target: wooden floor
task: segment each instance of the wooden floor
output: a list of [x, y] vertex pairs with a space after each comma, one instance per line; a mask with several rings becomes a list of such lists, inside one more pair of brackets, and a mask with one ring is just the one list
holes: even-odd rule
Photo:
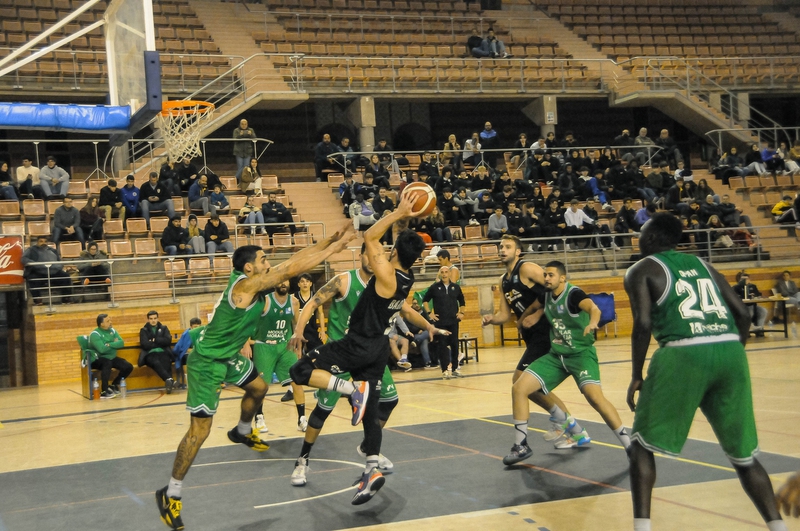
[[[90, 402], [80, 396], [79, 382], [0, 392], [0, 474], [56, 466], [173, 452], [187, 427], [189, 417], [183, 406], [184, 393], [168, 395], [158, 392], [131, 393], [126, 399]], [[488, 418], [510, 415], [510, 377], [522, 349], [510, 347], [482, 350], [479, 363], [472, 362], [462, 368], [467, 378], [442, 382], [435, 370], [394, 373], [401, 399], [387, 427], [417, 426], [464, 419], [491, 421], [493, 436], [513, 444], [513, 433], [508, 424]], [[615, 493], [398, 522], [387, 522], [364, 529], [432, 529], [443, 530], [530, 529], [565, 530], [588, 529], [632, 529], [630, 493], [621, 491]], [[752, 340], [748, 347], [761, 451], [800, 458], [800, 340], [775, 337]], [[653, 512], [654, 529], [666, 530], [711, 529], [739, 530], [765, 528], [735, 479], [656, 488]], [[601, 339], [597, 344], [605, 393], [619, 411], [626, 426], [630, 426], [634, 417], [624, 404], [630, 374], [629, 339]], [[279, 402], [283, 389], [271, 388], [265, 406], [270, 431], [266, 439], [299, 438], [294, 407]], [[239, 390], [226, 389], [206, 448], [230, 446], [225, 432], [237, 423]], [[603, 422], [585, 402], [570, 379], [557, 390], [577, 418]], [[352, 431], [347, 410], [341, 404], [330, 418], [321, 437], [330, 434]], [[704, 417], [698, 413], [690, 435], [691, 439], [714, 442], [714, 436]], [[156, 509], [148, 504], [141, 508], [143, 521], [154, 521]], [[152, 490], [163, 486], [170, 475], [168, 469], [159, 477], [152, 477]], [[774, 485], [781, 485], [787, 473], [772, 475]], [[791, 521], [788, 529], [800, 530], [800, 521]], [[310, 391], [306, 394], [309, 412], [314, 402]], [[159, 529], [157, 519], [153, 525], [143, 524], [142, 529]], [[384, 453], [391, 457], [391, 448], [384, 447]], [[6, 529], [0, 512], [0, 529]], [[504, 474], [500, 464], [496, 474]], [[697, 461], [698, 470], [706, 465]], [[192, 481], [191, 471], [185, 484]]]

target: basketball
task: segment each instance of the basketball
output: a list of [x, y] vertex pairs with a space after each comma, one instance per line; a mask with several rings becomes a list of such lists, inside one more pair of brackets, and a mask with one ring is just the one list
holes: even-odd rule
[[414, 197], [414, 204], [412, 208], [412, 212], [415, 217], [424, 217], [430, 215], [436, 206], [436, 195], [434, 191], [428, 184], [420, 182], [415, 182], [406, 186], [401, 194], [404, 197], [412, 193]]

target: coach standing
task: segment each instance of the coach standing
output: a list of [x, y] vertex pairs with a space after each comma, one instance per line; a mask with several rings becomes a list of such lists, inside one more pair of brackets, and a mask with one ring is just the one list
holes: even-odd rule
[[[449, 379], [453, 376], [461, 377], [458, 359], [459, 322], [464, 318], [465, 299], [459, 285], [450, 280], [450, 268], [445, 266], [439, 270], [441, 280], [434, 283], [428, 290], [423, 299], [425, 310], [429, 312], [431, 320], [438, 329], [450, 331], [450, 335], [438, 335], [434, 342], [442, 370], [444, 379]], [[429, 301], [433, 301], [433, 310], [429, 310]]]

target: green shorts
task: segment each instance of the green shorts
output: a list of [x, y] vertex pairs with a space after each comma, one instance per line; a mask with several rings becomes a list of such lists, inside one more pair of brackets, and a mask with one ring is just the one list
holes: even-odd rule
[[246, 382], [254, 370], [252, 361], [239, 354], [228, 360], [212, 360], [193, 351], [188, 355], [187, 371], [188, 377], [187, 408], [192, 414], [202, 413], [210, 416], [215, 414], [218, 406], [222, 383], [230, 383], [238, 386]]
[[298, 361], [296, 355], [286, 348], [287, 344], [273, 345], [261, 343], [256, 343], [253, 346], [253, 361], [257, 370], [267, 384], [271, 384], [273, 373], [277, 374], [278, 380], [282, 386], [287, 386], [292, 382], [289, 372], [292, 365]]
[[[379, 402], [390, 402], [398, 400], [398, 393], [391, 372], [386, 366], [381, 382], [381, 389]], [[320, 408], [330, 411], [335, 407], [341, 395], [340, 393], [326, 390], [318, 390], [315, 394]], [[349, 373], [337, 374], [337, 377], [348, 380], [352, 377]]]
[[555, 354], [551, 351], [534, 361], [525, 370], [533, 375], [539, 382], [545, 394], [549, 393], [568, 377], [572, 376], [579, 388], [589, 384], [600, 385], [600, 372], [595, 347], [591, 347], [566, 356]]
[[745, 466], [753, 462], [753, 456], [759, 450], [753, 410], [749, 369], [744, 347], [737, 341], [697, 345], [663, 347], [656, 350], [650, 363], [637, 403], [631, 437], [649, 450], [675, 455], [680, 453], [686, 440], [698, 406], [708, 420], [724, 451], [733, 464]]

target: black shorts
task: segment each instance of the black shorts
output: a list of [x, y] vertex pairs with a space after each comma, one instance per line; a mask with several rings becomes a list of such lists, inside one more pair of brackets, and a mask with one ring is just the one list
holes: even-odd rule
[[381, 380], [390, 354], [388, 335], [375, 338], [364, 338], [348, 334], [340, 340], [327, 343], [308, 354], [315, 368], [321, 369], [336, 375], [349, 372], [354, 380], [365, 381], [376, 381]]
[[546, 331], [539, 327], [535, 326], [530, 329], [524, 329], [522, 336], [526, 345], [526, 349], [515, 370], [523, 371], [532, 363], [549, 352], [550, 348], [549, 331], [549, 325]]

